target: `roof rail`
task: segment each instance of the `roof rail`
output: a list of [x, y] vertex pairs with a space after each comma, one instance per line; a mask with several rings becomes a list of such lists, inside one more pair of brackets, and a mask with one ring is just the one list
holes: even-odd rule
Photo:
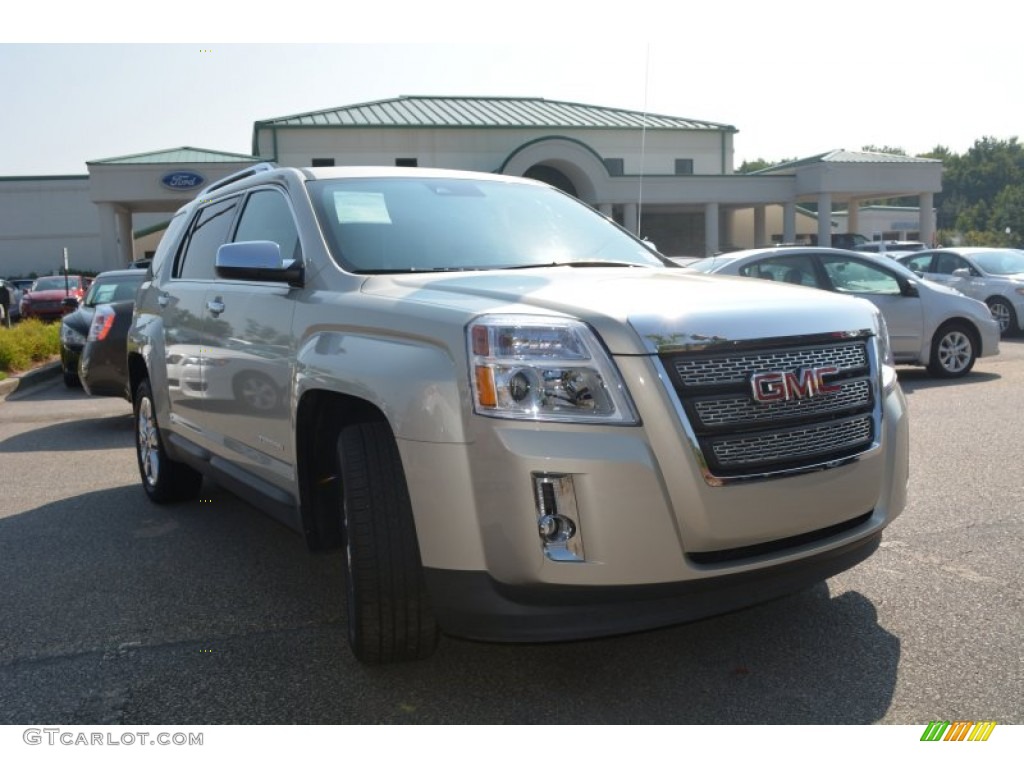
[[198, 196], [204, 196], [218, 189], [226, 186], [234, 182], [251, 176], [261, 172], [274, 169], [278, 167], [276, 163], [267, 161], [259, 163], [233, 173], [209, 185], [200, 192]]

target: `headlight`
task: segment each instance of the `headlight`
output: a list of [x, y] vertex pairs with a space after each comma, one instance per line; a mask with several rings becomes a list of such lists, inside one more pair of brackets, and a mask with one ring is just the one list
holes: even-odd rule
[[876, 337], [878, 358], [880, 365], [880, 373], [883, 390], [886, 394], [892, 391], [897, 383], [897, 374], [895, 368], [895, 363], [886, 322], [881, 312], [876, 312]]
[[86, 337], [65, 323], [61, 323], [60, 336], [62, 344], [67, 345], [84, 345], [86, 342]]
[[594, 333], [582, 322], [557, 318], [505, 315], [479, 317], [468, 326], [467, 332], [475, 413], [494, 417], [543, 421], [637, 424], [637, 417], [618, 372]]

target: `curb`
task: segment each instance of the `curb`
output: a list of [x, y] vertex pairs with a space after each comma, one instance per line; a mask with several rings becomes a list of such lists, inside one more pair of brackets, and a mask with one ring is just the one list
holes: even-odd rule
[[60, 361], [54, 361], [18, 375], [8, 377], [0, 382], [0, 403], [16, 392], [47, 381], [60, 375], [61, 367]]

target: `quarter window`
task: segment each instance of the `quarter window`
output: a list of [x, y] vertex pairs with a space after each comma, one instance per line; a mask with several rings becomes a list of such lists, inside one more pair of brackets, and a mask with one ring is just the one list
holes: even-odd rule
[[193, 224], [179, 264], [178, 277], [185, 279], [210, 280], [215, 279], [215, 262], [216, 252], [220, 245], [226, 242], [233, 216], [239, 200], [235, 197], [207, 206], [200, 211]]

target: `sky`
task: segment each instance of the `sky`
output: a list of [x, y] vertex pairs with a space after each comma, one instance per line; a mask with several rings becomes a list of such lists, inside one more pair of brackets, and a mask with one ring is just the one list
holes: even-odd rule
[[869, 0], [843, 4], [792, 0], [709, 4], [644, 0], [523, 0], [508, 4], [445, 0], [363, 4], [296, 1], [247, 7], [243, 19], [209, 1], [183, 0], [145, 12], [136, 1], [97, 0], [87, 3], [18, 4], [0, 32], [0, 176], [84, 174], [86, 161], [185, 146], [250, 154], [254, 121], [406, 95], [540, 97], [734, 125], [735, 164], [760, 158], [773, 161], [871, 145], [897, 147], [918, 155], [940, 145], [961, 153], [983, 136], [1005, 139], [1024, 134], [1019, 27], [1006, 17], [1008, 5], [985, 0], [964, 4]]

